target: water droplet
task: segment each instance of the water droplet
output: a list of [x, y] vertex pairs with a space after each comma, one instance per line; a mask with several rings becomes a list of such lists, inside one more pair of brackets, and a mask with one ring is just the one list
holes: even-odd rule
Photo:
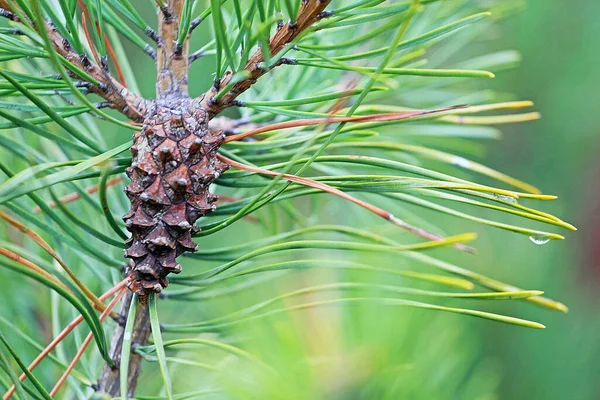
[[541, 235], [539, 236], [530, 236], [529, 238], [534, 244], [539, 245], [543, 245], [549, 242], [550, 240], [551, 239], [546, 236]]
[[451, 160], [451, 163], [454, 165], [469, 169], [471, 166], [471, 162], [468, 160], [462, 157], [457, 156], [453, 156]]

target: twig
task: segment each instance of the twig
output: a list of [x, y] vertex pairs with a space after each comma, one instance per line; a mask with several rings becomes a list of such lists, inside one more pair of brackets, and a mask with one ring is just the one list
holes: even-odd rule
[[[321, 182], [315, 181], [310, 179], [289, 174], [282, 174], [272, 171], [240, 163], [219, 154], [216, 156], [222, 161], [236, 168], [247, 171], [275, 177], [280, 177], [291, 182], [321, 190], [328, 193], [333, 194], [360, 206], [382, 218], [387, 220], [407, 231], [411, 233], [429, 240], [437, 241], [445, 239], [443, 237], [436, 235], [421, 228], [415, 227], [399, 219], [389, 212], [362, 200], [356, 198], [340, 190]], [[458, 243], [453, 247], [468, 252], [474, 252], [474, 248]]]
[[[54, 30], [46, 23], [45, 26], [48, 31], [50, 39], [57, 52], [66, 59], [80, 69], [85, 71], [100, 83], [100, 85], [90, 85], [89, 90], [94, 93], [102, 97], [111, 103], [114, 109], [118, 110], [132, 120], [137, 121], [141, 121], [145, 113], [146, 101], [137, 95], [131, 92], [109, 74], [104, 71], [99, 67], [91, 63], [85, 63], [80, 56], [70, 49], [65, 48], [63, 39], [58, 32]], [[86, 80], [81, 77], [82, 80]]]
[[[50, 392], [50, 396], [54, 397], [77, 363], [81, 358], [87, 347], [93, 339], [93, 333], [90, 332], [82, 344], [80, 348], [71, 362], [68, 366], [66, 370], [63, 374]], [[104, 321], [110, 312], [115, 307], [125, 294], [127, 290], [126, 288], [122, 288], [121, 290], [109, 304], [104, 312], [99, 317], [101, 322], [105, 322]]]
[[[97, 392], [107, 394], [113, 397], [118, 397], [120, 393], [120, 367], [124, 333], [125, 329], [125, 325], [118, 325], [111, 343], [110, 356], [114, 361], [116, 366], [112, 367], [105, 365], [102, 375], [98, 383]], [[148, 307], [148, 298], [143, 296], [138, 296], [138, 304], [132, 332], [132, 347], [146, 345], [151, 331]], [[141, 372], [143, 357], [132, 350], [130, 357], [127, 380], [128, 384], [127, 391], [130, 397], [133, 397], [137, 384], [138, 378]], [[131, 302], [134, 292], [128, 291], [125, 296], [122, 304], [121, 315], [125, 317], [128, 315]]]
[[185, 40], [180, 50], [176, 45], [181, 17], [185, 0], [170, 0], [167, 6], [168, 16], [163, 12], [162, 17], [159, 17], [159, 31], [161, 36], [161, 40], [157, 49], [157, 80], [156, 89], [158, 98], [164, 98], [171, 94], [183, 95], [187, 96], [188, 78], [188, 67], [189, 41]]
[[[99, 82], [98, 84], [89, 84], [89, 91], [94, 93], [102, 97], [110, 103], [114, 108], [122, 113], [132, 120], [140, 122], [143, 118], [147, 105], [145, 99], [127, 90], [127, 88], [100, 67], [90, 62], [85, 55], [81, 55], [71, 48], [61, 35], [59, 31], [53, 27], [49, 21], [20, 21], [9, 6], [5, 1], [0, 1], [1, 8], [4, 12], [13, 15], [13, 20], [19, 22], [30, 25], [38, 30], [43, 29], [47, 31], [51, 43], [57, 53], [79, 69], [85, 72]], [[72, 72], [77, 78], [86, 81], [84, 77], [77, 76]]]
[[[72, 321], [57, 335], [32, 362], [27, 369], [31, 372], [66, 336], [85, 319], [80, 315]], [[105, 293], [99, 297], [102, 302], [109, 298], [115, 293], [124, 288], [127, 279], [125, 279]], [[3, 397], [3, 400], [9, 400], [17, 387], [13, 385]], [[23, 382], [26, 378], [28, 376], [24, 373], [20, 375], [19, 380]]]
[[377, 114], [348, 117], [329, 117], [310, 119], [301, 119], [282, 122], [269, 125], [262, 127], [240, 134], [228, 136], [225, 141], [225, 143], [236, 141], [258, 134], [276, 130], [307, 126], [319, 125], [325, 123], [356, 122], [396, 121], [424, 115], [439, 113], [452, 110], [466, 107], [466, 105], [459, 105], [431, 110], [424, 110], [401, 112]]
[[[244, 69], [249, 74], [248, 78], [234, 85], [232, 89], [218, 100], [214, 98], [220, 89], [213, 87], [201, 97], [203, 106], [208, 112], [211, 118], [215, 116], [226, 108], [232, 106], [236, 98], [251, 87], [258, 79], [269, 71], [260, 67], [264, 59], [262, 52], [259, 48], [248, 61]], [[319, 20], [321, 14], [332, 0], [303, 0], [296, 21], [288, 23], [276, 32], [270, 41], [269, 46], [271, 55], [273, 56], [279, 53], [286, 45], [292, 41], [307, 29], [314, 23]], [[219, 87], [225, 87], [232, 78], [232, 74], [227, 74], [221, 81]]]

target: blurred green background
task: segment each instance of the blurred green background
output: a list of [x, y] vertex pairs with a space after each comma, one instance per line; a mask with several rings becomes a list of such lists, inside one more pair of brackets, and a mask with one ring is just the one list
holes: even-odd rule
[[[516, 99], [533, 100], [542, 120], [527, 123], [501, 126], [503, 141], [481, 142], [485, 150], [485, 164], [537, 186], [545, 193], [558, 195], [558, 199], [539, 207], [576, 225], [579, 232], [566, 232], [567, 239], [537, 246], [524, 237], [448, 218], [443, 222], [450, 232], [474, 230], [481, 233], [477, 246], [480, 250], [478, 256], [456, 255], [457, 263], [495, 278], [527, 288], [544, 290], [548, 296], [564, 302], [571, 310], [566, 314], [551, 312], [518, 302], [484, 305], [485, 309], [540, 321], [548, 327], [541, 332], [459, 316], [440, 315], [426, 311], [390, 310], [367, 306], [341, 312], [317, 311], [307, 316], [289, 316], [256, 324], [257, 339], [249, 346], [280, 368], [279, 381], [255, 379], [259, 389], [229, 393], [241, 399], [251, 393], [263, 393], [261, 398], [412, 399], [600, 399], [600, 188], [600, 75], [596, 66], [600, 64], [600, 52], [596, 49], [600, 33], [600, 2], [596, 0], [569, 2], [550, 0], [527, 0], [519, 10], [494, 26], [480, 51], [514, 49], [521, 53], [522, 61], [516, 68], [500, 72], [494, 81], [482, 84], [502, 92], [514, 93]], [[308, 359], [321, 361], [318, 365], [297, 363]], [[229, 384], [239, 390], [240, 381], [238, 376]], [[344, 212], [334, 210], [332, 222]], [[439, 223], [440, 215], [427, 213]], [[498, 217], [491, 212], [481, 216]]]
[[600, 57], [597, 45], [600, 34], [600, 1], [579, 1], [527, 0], [525, 8], [503, 23], [502, 47], [518, 49], [522, 56], [522, 63], [518, 68], [499, 74], [494, 83], [495, 87], [514, 92], [520, 98], [533, 100], [543, 119], [531, 123], [513, 125], [504, 129], [505, 139], [488, 147], [489, 164], [501, 170], [535, 184], [545, 192], [558, 195], [559, 199], [548, 204], [545, 209], [576, 225], [580, 231], [568, 235], [566, 240], [531, 249], [531, 244], [500, 232], [489, 232], [491, 241], [496, 236], [500, 242], [484, 251], [477, 261], [482, 267], [494, 271], [497, 277], [530, 287], [543, 288], [549, 296], [557, 297], [571, 308], [567, 315], [547, 313], [541, 321], [549, 327], [541, 333], [495, 325], [479, 324], [483, 347], [481, 357], [494, 357], [501, 361], [502, 369], [501, 399], [600, 399], [600, 182], [598, 178], [600, 171], [600, 76], [598, 72]]
[[[544, 310], [520, 301], [468, 306], [542, 322], [546, 330], [532, 330], [467, 317], [433, 312], [386, 308], [370, 304], [353, 307], [329, 307], [253, 321], [233, 329], [243, 343], [235, 343], [275, 367], [268, 372], [215, 352], [186, 355], [220, 368], [216, 376], [193, 368], [172, 366], [172, 375], [177, 391], [223, 388], [227, 394], [214, 393], [205, 398], [226, 399], [474, 399], [481, 400], [504, 399], [600, 399], [600, 227], [600, 85], [598, 40], [600, 36], [600, 0], [526, 0], [521, 10], [493, 26], [474, 54], [516, 48], [523, 58], [519, 67], [498, 73], [495, 80], [482, 82], [480, 86], [514, 94], [515, 99], [533, 100], [542, 117], [540, 121], [502, 126], [503, 141], [478, 141], [485, 152], [484, 164], [538, 186], [545, 193], [559, 195], [559, 199], [538, 207], [578, 226], [579, 232], [563, 232], [567, 238], [538, 247], [522, 236], [424, 212], [424, 218], [433, 218], [451, 233], [479, 231], [478, 256], [460, 254], [451, 256], [460, 265], [527, 289], [539, 289], [570, 307], [568, 314]], [[209, 300], [209, 303], [161, 303], [161, 314], [168, 323], [176, 322], [182, 309], [198, 317], [216, 317], [289, 290], [326, 280], [367, 281], [391, 284], [390, 276], [376, 277], [344, 272], [315, 274], [294, 273], [279, 285], [264, 284], [243, 295]], [[362, 218], [353, 206], [328, 201], [322, 196], [324, 207], [308, 224], [345, 222], [355, 225], [373, 225], [373, 219]], [[246, 224], [202, 240], [202, 247], [221, 246], [224, 240], [238, 243], [263, 236], [265, 228]], [[190, 75], [204, 78], [190, 81], [191, 93], [197, 96], [211, 81], [202, 71], [210, 70], [213, 60], [205, 59], [195, 64]], [[22, 326], [32, 326], [24, 310], [27, 307], [33, 316], [39, 305], [11, 306], [2, 316]], [[161, 382], [148, 364], [140, 385], [144, 394], [159, 394]], [[5, 278], [0, 284], [6, 298], [15, 297], [24, 289]], [[137, 76], [152, 76], [152, 62], [144, 59], [132, 64]], [[47, 294], [26, 286], [31, 299], [47, 306]], [[48, 319], [38, 315], [40, 336], [48, 336]], [[291, 229], [284, 221], [268, 227], [274, 233]], [[151, 97], [155, 88], [150, 83], [140, 86], [142, 94]], [[122, 140], [123, 132], [115, 129], [106, 133], [109, 139]], [[55, 381], [56, 371], [48, 371], [43, 378], [46, 383]], [[498, 220], [498, 214], [482, 212], [478, 215]], [[385, 227], [377, 231], [393, 237], [392, 229]], [[101, 363], [88, 362], [84, 368], [92, 370]], [[396, 261], [391, 257], [382, 257], [382, 263]], [[280, 260], [276, 254], [263, 264]], [[28, 360], [38, 353], [29, 349]]]

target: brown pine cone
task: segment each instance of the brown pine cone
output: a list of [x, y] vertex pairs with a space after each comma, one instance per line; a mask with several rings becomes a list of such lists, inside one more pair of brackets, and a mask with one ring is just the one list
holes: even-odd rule
[[226, 137], [220, 132], [213, 132], [208, 129], [207, 114], [197, 101], [182, 99], [176, 107], [157, 104], [149, 109], [142, 131], [134, 133], [132, 149], [132, 165], [125, 171], [132, 182], [124, 189], [131, 202], [131, 209], [123, 218], [132, 236], [127, 242], [129, 247], [125, 251], [125, 256], [133, 260], [127, 274], [130, 279], [129, 288], [140, 295], [145, 295], [151, 292], [159, 292], [168, 285], [167, 274], [181, 272], [181, 267], [176, 258], [183, 253], [196, 251], [197, 246], [192, 240], [192, 234], [199, 230], [194, 225], [197, 219], [214, 210], [216, 197], [209, 192], [209, 186], [229, 166], [217, 160], [216, 153]]

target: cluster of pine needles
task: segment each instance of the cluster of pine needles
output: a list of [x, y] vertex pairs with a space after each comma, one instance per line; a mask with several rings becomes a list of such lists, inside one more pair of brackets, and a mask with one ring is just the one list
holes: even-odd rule
[[[530, 185], [475, 161], [482, 149], [474, 141], [499, 138], [498, 125], [536, 120], [537, 112], [520, 112], [533, 104], [482, 88], [482, 82], [518, 62], [517, 53], [505, 50], [462, 60], [463, 48], [495, 22], [494, 13], [480, 11], [474, 1], [305, 0], [132, 1], [128, 0], [1, 0], [0, 7], [5, 20], [0, 30], [0, 170], [0, 217], [10, 229], [0, 241], [0, 265], [13, 272], [4, 276], [41, 291], [51, 291], [75, 318], [47, 344], [39, 344], [31, 327], [23, 328], [0, 315], [0, 366], [6, 374], [0, 381], [7, 391], [3, 398], [54, 398], [66, 382], [74, 397], [89, 392], [98, 378], [76, 367], [93, 342], [95, 365], [114, 365], [106, 319], [123, 326], [123, 349], [120, 355], [120, 396], [127, 399], [130, 357], [159, 362], [165, 399], [180, 398], [173, 391], [167, 363], [186, 362], [166, 355], [188, 345], [207, 346], [253, 363], [263, 362], [233, 342], [232, 329], [255, 320], [309, 308], [361, 303], [417, 308], [463, 314], [531, 328], [544, 328], [541, 323], [480, 310], [446, 305], [445, 299], [520, 300], [553, 310], [566, 311], [564, 304], [542, 296], [542, 291], [517, 288], [431, 255], [430, 250], [475, 252], [473, 233], [447, 233], [431, 216], [449, 216], [513, 232], [540, 245], [563, 236], [524, 224], [528, 222], [574, 230], [573, 226], [525, 203], [555, 199]], [[211, 189], [220, 196], [216, 211], [201, 220], [196, 238], [201, 250], [185, 255], [184, 270], [161, 295], [151, 295], [148, 303], [153, 343], [131, 345], [137, 301], [127, 293], [122, 252], [128, 235], [120, 218], [128, 207], [123, 191], [132, 131], [141, 130], [140, 87], [156, 83], [138, 79], [135, 58], [157, 59], [161, 33], [142, 11], [149, 6], [165, 19], [175, 3], [183, 5], [173, 51], [188, 55], [187, 64], [210, 61], [215, 66], [198, 79], [211, 83], [201, 99], [214, 116], [209, 126], [228, 135], [217, 157], [232, 168], [217, 179]], [[205, 310], [215, 299], [236, 295], [302, 270], [354, 270], [389, 277], [390, 284], [337, 280], [297, 288], [226, 314], [191, 313], [188, 321], [158, 317], [157, 301], [195, 303]], [[78, 339], [68, 362], [52, 352], [83, 322], [90, 333]], [[36, 368], [46, 358], [62, 371], [57, 383], [48, 390], [35, 375]], [[40, 353], [29, 365], [10, 342], [17, 337]], [[357, 262], [356, 253], [368, 261], [374, 255], [396, 260], [393, 267]], [[203, 32], [202, 47], [186, 51], [195, 32]], [[251, 239], [236, 240], [235, 230], [261, 232]], [[333, 293], [325, 300], [303, 302], [308, 294]], [[114, 311], [124, 297], [129, 301], [128, 316]], [[278, 34], [286, 29], [293, 31], [281, 45], [274, 46]], [[341, 214], [328, 205], [337, 197], [350, 205], [340, 204]], [[311, 7], [325, 10], [301, 21]], [[508, 13], [510, 6], [497, 3], [498, 14]], [[65, 313], [56, 307], [54, 319], [63, 322]], [[117, 146], [106, 132], [120, 132]], [[406, 233], [397, 241], [393, 229]], [[223, 231], [216, 242], [208, 237]]]

